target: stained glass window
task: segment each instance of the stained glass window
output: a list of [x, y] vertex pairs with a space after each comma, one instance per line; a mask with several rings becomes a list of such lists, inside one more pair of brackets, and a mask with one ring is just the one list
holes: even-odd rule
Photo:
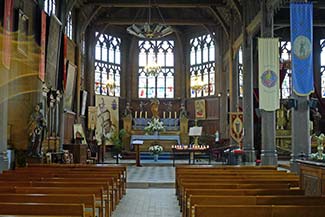
[[97, 41], [95, 49], [95, 93], [97, 94], [113, 96], [120, 96], [120, 85], [121, 63], [121, 55], [120, 51], [121, 43], [121, 39], [117, 37], [112, 36], [105, 34], [101, 34], [97, 32], [96, 35]]
[[[291, 96], [292, 90], [292, 71], [290, 67], [286, 68], [286, 73], [283, 81], [281, 87], [281, 98], [283, 99], [288, 98]], [[280, 58], [283, 64], [284, 63], [291, 63], [291, 42], [289, 41], [281, 41], [280, 44]]]
[[66, 25], [65, 30], [66, 35], [71, 39], [72, 39], [72, 33], [73, 35], [72, 30], [72, 15], [71, 10], [68, 15], [67, 21]]
[[[174, 98], [174, 45], [174, 40], [140, 40], [138, 44], [139, 51], [138, 86], [138, 97], [141, 98]], [[150, 65], [154, 65], [159, 66], [159, 70], [153, 70], [153, 73], [149, 73], [147, 67]]]
[[52, 13], [55, 14], [56, 14], [56, 0], [45, 0], [44, 3], [44, 9], [47, 14], [51, 15]]
[[[209, 34], [190, 39], [190, 61], [191, 93], [191, 97], [199, 97], [213, 95], [215, 94], [215, 43], [213, 37]], [[198, 79], [201, 83], [197, 89], [197, 85]], [[202, 84], [204, 86], [201, 88]]]
[[320, 40], [321, 52], [320, 56], [320, 60], [321, 70], [320, 68], [321, 76], [321, 88], [322, 98], [325, 98], [325, 39], [321, 39], [323, 40]]

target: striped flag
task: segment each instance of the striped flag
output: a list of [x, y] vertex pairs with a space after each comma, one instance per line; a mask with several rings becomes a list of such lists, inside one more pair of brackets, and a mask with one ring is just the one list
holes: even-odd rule
[[259, 96], [260, 103], [259, 108], [267, 111], [274, 111], [279, 108], [279, 38], [258, 38], [258, 47], [259, 69]]

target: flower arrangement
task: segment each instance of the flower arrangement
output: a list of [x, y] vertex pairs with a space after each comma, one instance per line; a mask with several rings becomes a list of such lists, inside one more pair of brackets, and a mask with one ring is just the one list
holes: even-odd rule
[[164, 131], [165, 129], [163, 125], [163, 122], [159, 121], [159, 119], [155, 118], [153, 118], [149, 123], [148, 121], [148, 126], [147, 126], [144, 128], [145, 132], [152, 133], [156, 131], [158, 132], [160, 131]]
[[155, 155], [158, 154], [159, 154], [163, 151], [163, 147], [160, 145], [156, 145], [158, 144], [151, 146], [150, 146], [148, 150], [150, 150], [148, 151]]
[[312, 155], [310, 156], [312, 160], [321, 161], [325, 161], [325, 154], [323, 152], [323, 144], [325, 139], [325, 135], [323, 133], [318, 136], [314, 135], [312, 136], [315, 137], [317, 141], [317, 153], [310, 154]]

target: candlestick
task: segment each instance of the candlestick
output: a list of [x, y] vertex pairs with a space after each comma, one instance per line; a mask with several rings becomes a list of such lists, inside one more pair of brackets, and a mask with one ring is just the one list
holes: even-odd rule
[[174, 115], [175, 120], [177, 117], [177, 112], [175, 110]]
[[140, 118], [142, 118], [142, 111], [140, 111]]
[[171, 118], [171, 112], [169, 112], [169, 118]]
[[147, 118], [147, 111], [145, 111], [145, 118]]
[[165, 110], [163, 113], [163, 117], [165, 120], [166, 117]]
[[135, 118], [137, 118], [137, 111], [135, 111]]

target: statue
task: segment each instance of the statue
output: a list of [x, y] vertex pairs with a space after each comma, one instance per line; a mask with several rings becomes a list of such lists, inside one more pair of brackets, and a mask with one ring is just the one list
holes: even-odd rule
[[320, 133], [320, 121], [322, 117], [319, 111], [318, 112], [318, 108], [314, 108], [316, 109], [312, 110], [313, 120], [313, 126], [314, 132], [316, 135]]
[[317, 153], [315, 153], [311, 154], [311, 158], [314, 160], [320, 160], [324, 161], [325, 159], [325, 154], [323, 152], [323, 144], [325, 136], [323, 133], [318, 136], [314, 136], [317, 140]]
[[152, 118], [160, 119], [159, 118], [159, 105], [160, 103], [158, 99], [153, 99], [151, 102], [151, 106]]
[[286, 127], [287, 122], [286, 111], [283, 106], [283, 103], [280, 108], [276, 111], [277, 121], [277, 129], [284, 130]]
[[42, 142], [44, 138], [44, 130], [46, 126], [46, 122], [40, 110], [40, 105], [42, 104], [39, 104], [35, 105], [33, 113], [30, 116], [30, 120], [28, 124], [29, 145], [28, 151], [28, 155], [31, 156], [36, 157], [40, 157], [41, 155], [41, 148]]
[[178, 117], [183, 118], [187, 118], [188, 116], [184, 103], [181, 103], [180, 112], [180, 116]]
[[125, 118], [126, 117], [130, 117], [131, 119], [132, 115], [132, 108], [130, 107], [130, 103], [128, 102], [127, 101], [124, 113]]

